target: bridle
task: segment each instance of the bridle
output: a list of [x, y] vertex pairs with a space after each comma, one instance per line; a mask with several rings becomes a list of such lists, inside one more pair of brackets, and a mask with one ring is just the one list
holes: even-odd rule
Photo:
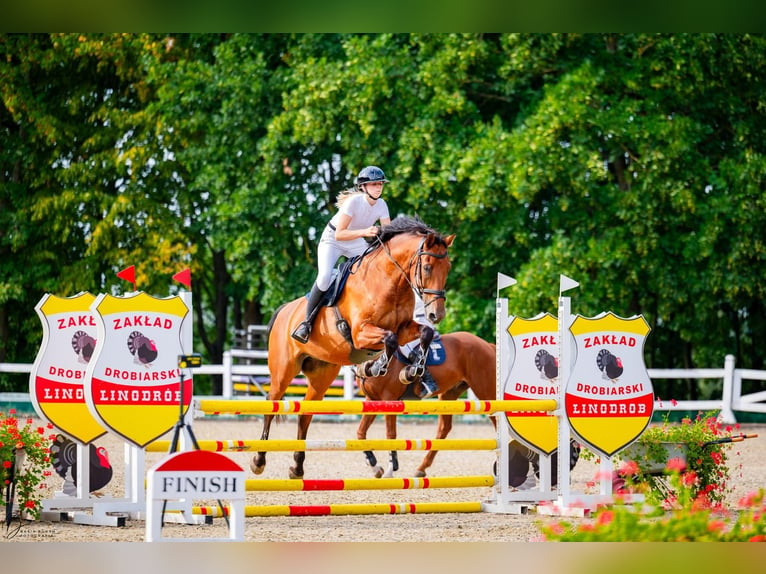
[[[422, 250], [427, 237], [423, 237], [417, 251], [411, 256], [408, 267], [410, 270], [414, 264], [416, 265], [415, 282], [414, 286], [408, 272], [403, 269], [392, 255], [387, 244], [383, 243], [379, 238], [376, 238], [381, 244], [389, 258], [400, 271], [409, 285], [418, 295], [423, 302], [426, 308], [440, 299], [446, 299], [446, 291], [426, 288], [423, 286], [422, 271], [422, 257], [428, 255], [438, 259], [442, 259], [449, 255], [447, 251], [440, 254]], [[426, 302], [424, 295], [431, 295], [432, 297]]]

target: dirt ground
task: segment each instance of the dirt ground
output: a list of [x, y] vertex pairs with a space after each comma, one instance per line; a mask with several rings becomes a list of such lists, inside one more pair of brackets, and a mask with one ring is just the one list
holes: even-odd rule
[[[542, 540], [539, 526], [552, 518], [535, 514], [533, 510], [525, 515], [477, 513], [368, 515], [295, 517], [279, 516], [246, 518], [245, 539], [249, 542], [367, 542], [446, 542], [455, 543], [538, 542]], [[312, 492], [248, 492], [246, 505], [304, 505], [360, 503], [397, 503], [485, 501], [491, 498], [493, 486], [461, 489], [383, 490]], [[125, 526], [91, 526], [68, 521], [24, 521], [3, 533], [2, 541], [8, 543], [39, 542], [142, 542], [145, 537], [145, 521], [128, 519]], [[743, 425], [743, 432], [758, 433], [759, 437], [729, 446], [732, 489], [726, 503], [734, 509], [740, 497], [766, 486], [766, 425]], [[319, 451], [307, 453], [305, 478], [342, 479], [372, 477], [362, 452]], [[481, 475], [491, 475], [496, 456], [493, 451], [441, 451], [429, 473], [430, 477]], [[219, 417], [194, 420], [192, 428], [197, 439], [258, 439], [262, 425], [260, 417]], [[125, 497], [123, 444], [118, 437], [109, 434], [96, 441], [97, 445], [107, 447], [116, 475], [102, 492], [103, 499]], [[338, 421], [316, 416], [309, 432], [309, 439], [356, 439], [357, 420]], [[214, 519], [213, 524], [185, 525], [165, 524], [163, 536], [174, 538], [224, 538], [228, 533], [224, 519]], [[435, 418], [412, 421], [400, 416], [398, 426], [399, 438], [420, 439], [434, 437], [436, 426]], [[595, 463], [581, 460], [572, 472], [572, 492], [597, 493], [597, 486], [590, 485], [599, 469]], [[488, 421], [463, 422], [458, 416], [450, 438], [492, 438], [496, 435]], [[287, 478], [288, 467], [292, 464], [292, 452], [273, 452], [267, 454], [267, 466], [262, 478]], [[400, 470], [395, 476], [412, 477], [424, 451], [399, 451]], [[296, 425], [294, 417], [272, 426], [271, 438], [295, 439]], [[228, 454], [247, 471], [253, 453], [234, 452]], [[62, 480], [55, 474], [49, 481], [47, 492], [49, 498], [62, 487]], [[378, 419], [367, 438], [385, 438], [384, 423]], [[146, 453], [146, 469], [165, 457], [165, 453]], [[387, 453], [377, 453], [381, 463], [387, 462]]]

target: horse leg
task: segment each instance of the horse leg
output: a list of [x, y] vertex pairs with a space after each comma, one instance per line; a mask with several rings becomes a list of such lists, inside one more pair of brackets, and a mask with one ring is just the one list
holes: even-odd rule
[[[306, 455], [305, 451], [294, 451], [294, 458], [295, 466], [289, 467], [289, 477], [292, 479], [301, 479], [304, 475], [304, 464]], [[307, 435], [308, 428], [313, 417], [313, 415], [299, 415], [298, 431], [297, 440], [305, 440]]]
[[[251, 459], [250, 468], [254, 474], [260, 474], [264, 471], [266, 463], [266, 452], [260, 451]], [[264, 423], [261, 440], [268, 440], [269, 437], [270, 427], [275, 415], [266, 414], [264, 417]]]
[[[306, 401], [322, 400], [331, 384], [337, 376], [340, 370], [340, 365], [333, 364], [309, 358], [302, 363], [302, 370], [307, 379], [307, 387], [304, 397]], [[301, 479], [304, 475], [304, 464], [306, 456], [305, 450], [295, 451], [293, 456], [295, 465], [289, 468], [289, 478], [294, 479]], [[306, 440], [309, 427], [313, 418], [312, 414], [303, 414], [298, 417], [298, 423], [297, 440]]]
[[433, 329], [426, 325], [421, 325], [420, 330], [420, 341], [418, 346], [415, 351], [415, 356], [412, 361], [412, 364], [405, 367], [400, 373], [400, 382], [407, 384], [418, 382], [425, 373], [425, 366], [427, 358], [427, 354], [435, 333]]
[[[396, 439], [397, 435], [396, 427], [397, 417], [396, 415], [385, 415], [386, 423], [386, 437], [389, 439]], [[383, 476], [387, 478], [393, 477], [393, 473], [399, 470], [398, 456], [398, 452], [393, 449], [390, 453], [389, 465]]]
[[[452, 428], [453, 415], [439, 415], [437, 428], [436, 439], [443, 439], [447, 437]], [[438, 451], [434, 450], [429, 450], [426, 454], [416, 471], [415, 476], [418, 477], [426, 477], [426, 470], [431, 466]]]
[[376, 359], [365, 362], [360, 367], [364, 376], [369, 377], [378, 377], [386, 374], [390, 362], [398, 346], [398, 341], [394, 333], [388, 332], [384, 338], [384, 349], [381, 354]]
[[[357, 431], [357, 438], [364, 441], [367, 437], [367, 431], [378, 415], [374, 414], [364, 414], [361, 419]], [[378, 465], [377, 460], [373, 451], [364, 451], [367, 462], [372, 469], [375, 478], [381, 478], [385, 469]]]

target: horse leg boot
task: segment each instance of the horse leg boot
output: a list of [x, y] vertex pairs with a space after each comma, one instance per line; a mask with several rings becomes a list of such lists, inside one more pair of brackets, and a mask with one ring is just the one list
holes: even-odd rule
[[319, 309], [319, 304], [326, 291], [321, 291], [315, 283], [312, 287], [307, 303], [306, 310], [306, 319], [297, 326], [292, 333], [292, 337], [303, 344], [307, 343], [312, 329], [313, 322]]

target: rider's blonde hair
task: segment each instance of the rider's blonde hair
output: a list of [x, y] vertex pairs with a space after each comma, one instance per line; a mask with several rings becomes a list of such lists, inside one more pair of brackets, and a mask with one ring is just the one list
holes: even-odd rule
[[335, 206], [339, 210], [343, 203], [351, 197], [357, 195], [361, 195], [365, 193], [352, 188], [343, 191], [338, 194]]

